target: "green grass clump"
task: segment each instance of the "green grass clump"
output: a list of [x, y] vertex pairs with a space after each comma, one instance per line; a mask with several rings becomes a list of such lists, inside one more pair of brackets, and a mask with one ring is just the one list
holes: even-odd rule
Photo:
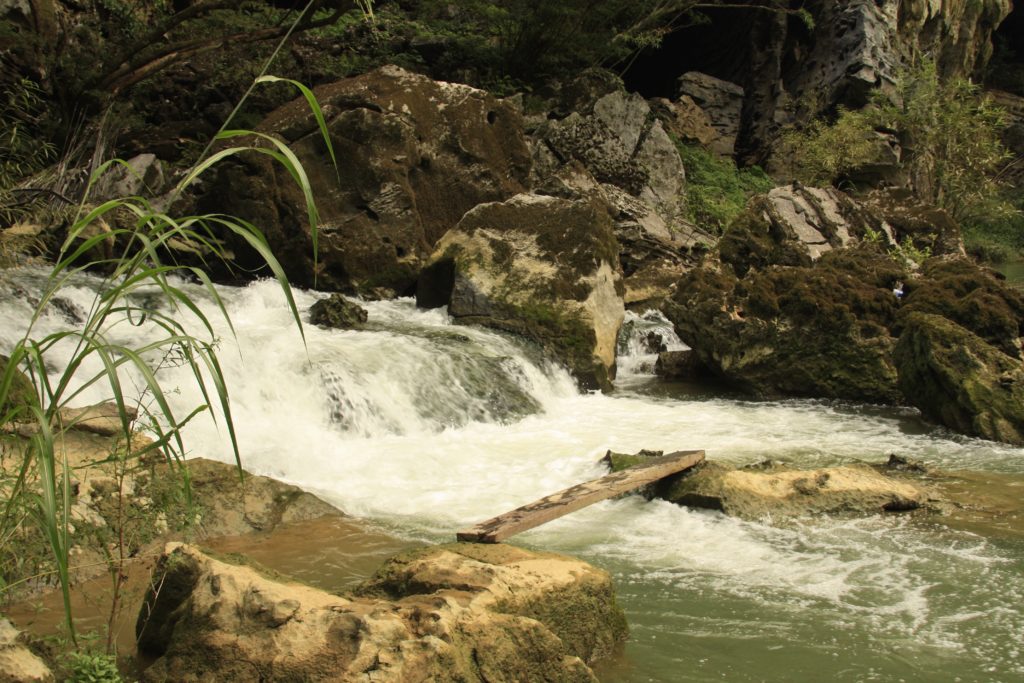
[[776, 184], [760, 167], [738, 168], [731, 159], [720, 157], [700, 146], [676, 143], [687, 175], [686, 195], [688, 210], [688, 219], [715, 234], [721, 234], [729, 223], [743, 211], [750, 196], [770, 190]]

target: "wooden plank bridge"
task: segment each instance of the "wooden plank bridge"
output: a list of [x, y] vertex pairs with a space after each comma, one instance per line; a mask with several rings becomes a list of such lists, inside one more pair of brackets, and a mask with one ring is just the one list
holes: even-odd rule
[[691, 451], [678, 451], [563, 490], [457, 533], [457, 539], [464, 542], [497, 543], [507, 538], [595, 503], [622, 494], [693, 467], [705, 459], [704, 450]]

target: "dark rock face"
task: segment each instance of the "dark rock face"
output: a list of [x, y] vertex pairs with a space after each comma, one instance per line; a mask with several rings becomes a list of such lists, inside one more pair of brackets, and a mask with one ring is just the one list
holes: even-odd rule
[[357, 304], [348, 300], [340, 294], [335, 293], [328, 298], [317, 301], [310, 309], [310, 322], [319, 326], [340, 329], [348, 329], [357, 328], [367, 321], [368, 317], [367, 311]]
[[[259, 131], [282, 137], [296, 153], [308, 174], [320, 213], [319, 262], [315, 264], [302, 196], [285, 170], [260, 154], [224, 168], [201, 202], [201, 207], [243, 217], [264, 231], [272, 250], [283, 263], [293, 282], [351, 292], [386, 287], [403, 294], [413, 287], [422, 262], [438, 238], [461, 219], [463, 213], [480, 203], [504, 199], [525, 189], [531, 163], [518, 112], [509, 104], [467, 86], [438, 82], [391, 66], [315, 89], [325, 117], [339, 165], [336, 171], [329, 158], [315, 120], [303, 97], [276, 110], [261, 125]], [[244, 264], [247, 252], [243, 244], [234, 244]]]
[[701, 366], [697, 354], [691, 349], [684, 350], [663, 351], [659, 353], [654, 369], [657, 376], [667, 380], [689, 380], [696, 379], [701, 373]]
[[894, 357], [899, 373], [899, 385], [904, 395], [929, 418], [960, 432], [988, 439], [1024, 445], [1024, 367], [1018, 358], [1011, 357], [955, 322], [937, 315], [917, 312], [907, 316], [904, 330], [895, 349]]
[[[1010, 0], [843, 0], [814, 0], [803, 5], [814, 17], [813, 29], [797, 19], [770, 12], [751, 18], [745, 45], [748, 49], [741, 73], [732, 76], [745, 92], [736, 150], [742, 159], [762, 162], [780, 125], [794, 121], [807, 122], [840, 105], [855, 108], [866, 104], [870, 91], [891, 89], [901, 68], [925, 54], [934, 60], [942, 77], [969, 77], [976, 74], [990, 58], [992, 33], [1012, 8]], [[727, 27], [719, 31], [728, 36]]]
[[502, 203], [483, 204], [468, 212], [459, 225], [442, 238], [421, 277], [417, 293], [418, 305], [426, 307], [448, 304], [450, 315], [458, 322], [504, 329], [537, 342], [574, 373], [584, 387], [608, 389], [614, 372], [616, 338], [624, 316], [621, 276], [618, 266], [618, 248], [607, 207], [597, 199], [571, 200], [525, 193]]

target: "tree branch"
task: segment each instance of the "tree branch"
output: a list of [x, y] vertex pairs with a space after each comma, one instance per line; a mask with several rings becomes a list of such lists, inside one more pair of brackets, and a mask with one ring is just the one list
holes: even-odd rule
[[[97, 82], [96, 87], [114, 95], [178, 61], [231, 44], [256, 42], [281, 38], [289, 32], [289, 26], [274, 27], [207, 38], [179, 41], [166, 46], [155, 53], [140, 55], [126, 62]], [[296, 32], [309, 30], [333, 24], [347, 11], [354, 6], [351, 1], [340, 0], [331, 14], [318, 20], [305, 20], [295, 28]], [[201, 11], [230, 8], [234, 3], [209, 2], [193, 6], [176, 14], [175, 18], [194, 10], [186, 17], [170, 23], [176, 26], [191, 18], [199, 16]], [[156, 38], [162, 38], [168, 29], [165, 24]], [[315, 5], [310, 12], [310, 17], [316, 10]], [[155, 30], [150, 36], [157, 35]]]

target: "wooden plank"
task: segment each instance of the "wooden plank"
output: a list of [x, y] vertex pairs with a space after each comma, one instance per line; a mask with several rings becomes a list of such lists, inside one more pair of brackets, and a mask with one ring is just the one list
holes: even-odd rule
[[692, 467], [703, 461], [705, 456], [704, 451], [678, 451], [620, 471], [566, 489], [481, 523], [469, 529], [457, 532], [458, 541], [485, 543], [498, 543], [509, 537], [603, 500], [619, 495]]

